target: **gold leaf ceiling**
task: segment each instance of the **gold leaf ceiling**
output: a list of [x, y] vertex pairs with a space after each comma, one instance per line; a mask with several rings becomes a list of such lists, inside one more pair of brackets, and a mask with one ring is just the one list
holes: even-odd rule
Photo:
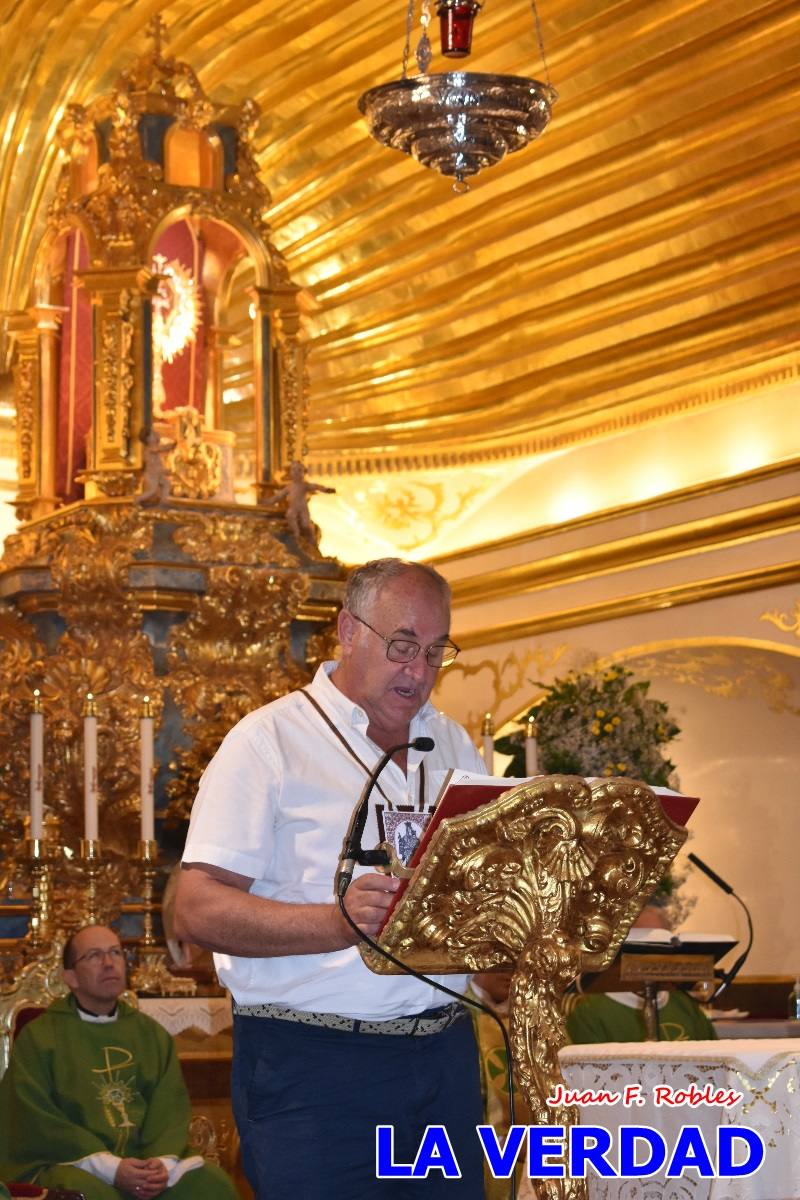
[[[256, 98], [263, 112], [256, 140], [264, 180], [273, 194], [273, 236], [307, 295], [311, 393], [310, 448], [316, 469], [418, 468], [538, 452], [637, 420], [663, 416], [690, 402], [712, 404], [725, 393], [719, 382], [756, 372], [795, 349], [798, 331], [800, 175], [800, 6], [796, 0], [540, 0], [552, 81], [560, 93], [551, 127], [539, 141], [478, 177], [467, 196], [454, 196], [449, 182], [370, 140], [355, 103], [362, 91], [399, 74], [404, 31], [404, 3], [250, 0], [4, 0], [0, 82], [0, 309], [23, 308], [57, 164], [54, 131], [66, 103], [87, 102], [110, 87], [118, 71], [147, 46], [146, 25], [157, 13], [166, 21], [168, 53], [190, 62], [214, 100]], [[471, 69], [543, 76], [526, 0], [490, 0], [478, 18]]]

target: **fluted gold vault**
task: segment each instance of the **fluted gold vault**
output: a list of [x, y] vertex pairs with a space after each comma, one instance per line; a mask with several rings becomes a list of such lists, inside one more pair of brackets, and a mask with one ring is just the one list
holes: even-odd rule
[[[800, 59], [800, 10], [794, 0], [664, 0], [660, 3], [542, 0], [541, 13], [552, 78], [560, 96], [551, 127], [539, 142], [479, 177], [470, 195], [455, 197], [448, 182], [370, 140], [355, 104], [362, 90], [399, 75], [404, 5], [249, 0], [110, 3], [90, 0], [4, 0], [0, 104], [0, 310], [23, 309], [57, 168], [54, 128], [65, 107], [109, 89], [119, 70], [146, 46], [145, 25], [157, 12], [165, 19], [169, 53], [191, 62], [207, 92], [235, 102], [252, 95], [263, 109], [254, 144], [264, 180], [272, 192], [271, 226], [294, 278], [305, 287], [311, 391], [311, 468], [331, 471], [395, 469], [533, 452], [630, 421], [668, 415], [691, 394], [710, 404], [726, 400], [713, 382], [786, 353], [796, 343], [800, 213], [797, 76]], [[471, 69], [542, 75], [527, 0], [494, 0], [478, 18]]]

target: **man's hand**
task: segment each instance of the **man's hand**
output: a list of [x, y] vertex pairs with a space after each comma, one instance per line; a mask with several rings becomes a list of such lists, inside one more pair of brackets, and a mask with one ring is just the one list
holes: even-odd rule
[[[386, 912], [401, 881], [395, 877], [376, 873], [371, 873], [360, 876], [353, 880], [344, 898], [344, 904], [349, 914], [360, 929], [370, 937], [375, 938], [385, 918]], [[341, 915], [337, 905], [336, 912], [337, 918], [348, 940], [346, 944], [357, 944], [358, 938]]]
[[164, 1163], [158, 1158], [145, 1159], [125, 1158], [120, 1161], [114, 1181], [116, 1187], [139, 1200], [148, 1200], [161, 1194], [167, 1186], [168, 1174]]

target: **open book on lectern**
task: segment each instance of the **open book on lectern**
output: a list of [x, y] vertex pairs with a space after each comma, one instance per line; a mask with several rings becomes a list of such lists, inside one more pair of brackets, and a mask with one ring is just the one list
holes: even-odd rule
[[[435, 808], [407, 865], [412, 870], [419, 864], [436, 830], [444, 819], [465, 814], [495, 799], [507, 791], [541, 777], [500, 777], [483, 775], [459, 769], [450, 769], [438, 795]], [[699, 802], [699, 797], [690, 797], [664, 787], [646, 785], [660, 800], [667, 818], [684, 827]], [[388, 909], [381, 930], [386, 925], [407, 886], [407, 880], [402, 880]], [[587, 783], [599, 782], [594, 778], [587, 778]]]

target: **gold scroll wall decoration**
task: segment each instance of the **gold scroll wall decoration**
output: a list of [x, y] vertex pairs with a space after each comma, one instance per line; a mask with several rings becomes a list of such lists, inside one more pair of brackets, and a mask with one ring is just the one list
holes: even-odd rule
[[794, 612], [791, 614], [782, 613], [777, 610], [770, 610], [763, 613], [760, 619], [771, 623], [784, 633], [791, 633], [800, 639], [800, 600], [796, 600], [794, 607]]
[[457, 521], [464, 516], [483, 491], [482, 484], [459, 484], [457, 475], [446, 483], [411, 479], [402, 485], [395, 483], [387, 487], [372, 486], [367, 492], [367, 503], [373, 519], [390, 532], [392, 538], [402, 550], [411, 550], [433, 539], [445, 525]]
[[[529, 694], [535, 677], [539, 678], [551, 671], [570, 649], [565, 642], [551, 648], [533, 647], [521, 651], [513, 650], [503, 657], [483, 659], [477, 662], [472, 662], [462, 655], [447, 671], [441, 681], [442, 694], [454, 686], [457, 678], [470, 679], [484, 672], [488, 674], [488, 683], [482, 687], [483, 706], [479, 713], [470, 709], [464, 718], [464, 724], [475, 739], [479, 737], [485, 712], [500, 713], [505, 703], [515, 698], [518, 706], [520, 696]], [[499, 719], [504, 722], [509, 714], [506, 708], [506, 715]], [[443, 698], [437, 694], [437, 701]], [[524, 711], [530, 706], [527, 702]]]
[[[517, 1079], [537, 1123], [569, 1126], [578, 1120], [576, 1109], [548, 1106], [544, 1100], [561, 1080], [557, 1052], [566, 1039], [561, 1004], [566, 987], [583, 970], [604, 970], [613, 960], [626, 933], [685, 840], [688, 832], [670, 822], [653, 792], [643, 784], [622, 778], [593, 783], [571, 776], [548, 776], [517, 788], [466, 815], [443, 820], [380, 940], [382, 947], [418, 970], [439, 972], [480, 971], [498, 967], [513, 967], [510, 995], [510, 1038]], [[538, 1193], [560, 1200], [585, 1197], [585, 1180], [537, 1181]], [[370, 948], [361, 950], [368, 967], [381, 974], [396, 970]]]
[[741, 645], [714, 646], [671, 647], [648, 654], [625, 655], [625, 664], [632, 667], [640, 677], [668, 679], [680, 684], [698, 688], [707, 694], [726, 699], [751, 698], [757, 695], [772, 713], [786, 713], [800, 716], [794, 679], [778, 665], [781, 661], [778, 646], [771, 652]]

